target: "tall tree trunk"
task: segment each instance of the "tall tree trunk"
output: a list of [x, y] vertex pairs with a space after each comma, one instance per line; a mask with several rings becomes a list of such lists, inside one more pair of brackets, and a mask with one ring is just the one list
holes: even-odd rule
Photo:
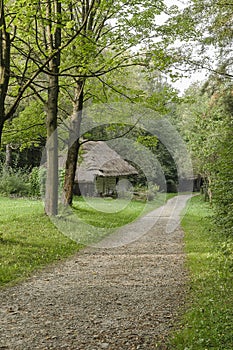
[[[47, 215], [52, 216], [57, 214], [58, 206], [58, 146], [57, 123], [58, 107], [59, 85], [59, 77], [60, 55], [59, 48], [61, 44], [61, 25], [60, 21], [61, 17], [61, 3], [57, 0], [53, 1], [47, 0], [46, 4], [48, 24], [46, 30], [48, 46], [51, 52], [56, 51], [58, 52], [49, 63], [48, 88], [47, 115], [47, 173], [46, 184], [45, 207], [45, 211]], [[54, 23], [54, 18], [56, 19], [56, 23]]]
[[47, 143], [46, 147], [47, 155], [47, 171], [46, 184], [45, 207], [45, 211], [48, 216], [57, 215], [58, 195], [58, 150], [57, 127], [57, 106], [56, 102], [58, 94], [57, 83], [54, 78], [56, 77], [50, 77], [47, 108]]
[[4, 124], [4, 111], [1, 115], [1, 111], [0, 114], [0, 146], [1, 148], [2, 140], [2, 136]]
[[65, 174], [64, 184], [63, 201], [63, 205], [71, 205], [73, 198], [73, 190], [76, 171], [78, 159], [78, 155], [80, 144], [80, 129], [82, 118], [82, 114], [84, 95], [84, 89], [85, 81], [80, 79], [77, 82], [75, 98], [71, 123], [71, 128], [69, 138], [69, 146], [67, 154]]
[[1, 146], [2, 132], [3, 128], [5, 120], [6, 120], [5, 111], [5, 101], [8, 89], [10, 74], [10, 50], [11, 44], [10, 37], [9, 33], [7, 33], [5, 20], [4, 5], [4, 1], [0, 0], [0, 144]]

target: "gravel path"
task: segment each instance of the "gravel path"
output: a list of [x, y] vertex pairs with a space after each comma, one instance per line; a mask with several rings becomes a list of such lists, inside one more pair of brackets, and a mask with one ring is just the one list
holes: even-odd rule
[[[177, 316], [179, 308], [184, 303], [186, 274], [184, 268], [183, 233], [179, 226], [171, 233], [167, 233], [166, 228], [170, 214], [177, 219], [180, 211], [190, 196], [179, 196], [179, 204], [174, 211], [174, 200], [170, 200], [164, 207], [163, 213], [152, 228], [145, 234], [133, 242], [125, 245], [112, 248], [106, 248], [88, 247], [66, 261], [49, 267], [33, 276], [25, 282], [1, 291], [0, 298], [0, 349], [21, 350], [48, 349], [97, 350], [106, 349], [110, 350], [159, 349], [166, 349], [166, 338], [172, 328]], [[163, 344], [157, 346], [158, 342]]]

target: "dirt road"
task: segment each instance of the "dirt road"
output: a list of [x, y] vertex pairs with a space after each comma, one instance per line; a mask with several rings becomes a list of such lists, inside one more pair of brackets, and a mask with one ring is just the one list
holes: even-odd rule
[[[135, 240], [122, 246], [113, 243], [111, 248], [88, 247], [67, 261], [51, 266], [36, 274], [26, 281], [13, 287], [2, 290], [0, 294], [0, 349], [21, 350], [49, 349], [96, 350], [107, 349], [111, 350], [158, 349], [166, 349], [166, 338], [176, 321], [179, 308], [183, 303], [185, 295], [186, 273], [184, 268], [183, 233], [178, 224], [179, 215], [187, 200], [191, 196], [180, 196], [178, 205], [174, 206], [174, 199], [169, 201], [164, 207], [152, 228], [148, 226], [148, 232]], [[168, 221], [175, 224], [176, 229], [170, 233], [168, 229]], [[138, 228], [146, 227], [146, 220], [138, 222]], [[119, 242], [119, 238], [112, 238], [112, 242]], [[133, 230], [137, 236], [137, 223]], [[157, 210], [149, 215], [159, 215]]]

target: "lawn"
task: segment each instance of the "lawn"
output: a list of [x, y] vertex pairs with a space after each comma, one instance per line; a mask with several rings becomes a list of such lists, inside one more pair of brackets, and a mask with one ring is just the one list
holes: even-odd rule
[[150, 211], [159, 207], [165, 203], [165, 201], [173, 197], [174, 194], [159, 193], [153, 201], [139, 201], [135, 200], [119, 199], [115, 200], [110, 198], [86, 198], [85, 200], [81, 197], [76, 197], [74, 201], [74, 213], [79, 216], [79, 218], [88, 223], [96, 227], [113, 228], [119, 227], [131, 222]]
[[49, 219], [44, 213], [42, 203], [36, 200], [20, 199], [13, 199], [0, 197], [1, 212], [0, 215], [0, 287], [11, 282], [15, 282], [29, 275], [34, 270], [44, 266], [54, 261], [68, 256], [76, 252], [80, 247], [76, 242], [72, 241], [66, 237], [57, 230]]
[[[146, 202], [121, 200], [117, 201], [108, 199], [102, 202], [97, 198], [85, 200], [75, 198], [71, 221], [60, 217], [53, 220], [61, 232], [56, 227], [44, 213], [42, 202], [35, 200], [0, 197], [1, 212], [0, 213], [0, 286], [8, 285], [16, 282], [30, 275], [35, 270], [43, 267], [53, 262], [67, 257], [75, 253], [85, 245], [93, 242], [95, 238], [99, 239], [103, 236], [112, 232], [115, 228], [123, 225], [136, 219], [145, 212], [149, 211], [163, 204], [166, 196], [159, 194], [153, 202]], [[169, 198], [174, 195], [168, 195]]]
[[194, 197], [182, 222], [182, 225], [185, 232], [185, 247], [187, 255], [187, 267], [190, 277], [186, 308], [180, 325], [180, 329], [175, 335], [171, 342], [171, 349], [176, 350], [233, 350], [233, 245], [233, 237], [227, 237], [217, 230], [213, 224], [212, 218], [213, 212], [208, 203], [203, 202], [202, 197]]

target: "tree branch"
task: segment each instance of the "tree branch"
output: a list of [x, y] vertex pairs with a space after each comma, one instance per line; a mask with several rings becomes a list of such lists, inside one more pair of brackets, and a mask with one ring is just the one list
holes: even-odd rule
[[13, 104], [9, 110], [6, 114], [4, 120], [8, 120], [14, 114], [23, 95], [26, 90], [33, 82], [41, 72], [43, 72], [46, 67], [50, 61], [56, 57], [58, 53], [59, 53], [71, 44], [75, 38], [79, 35], [85, 26], [87, 22], [89, 14], [94, 5], [95, 1], [96, 0], [92, 0], [89, 10], [81, 26], [77, 32], [64, 44], [52, 53], [39, 68], [25, 84], [19, 89], [18, 94]]

